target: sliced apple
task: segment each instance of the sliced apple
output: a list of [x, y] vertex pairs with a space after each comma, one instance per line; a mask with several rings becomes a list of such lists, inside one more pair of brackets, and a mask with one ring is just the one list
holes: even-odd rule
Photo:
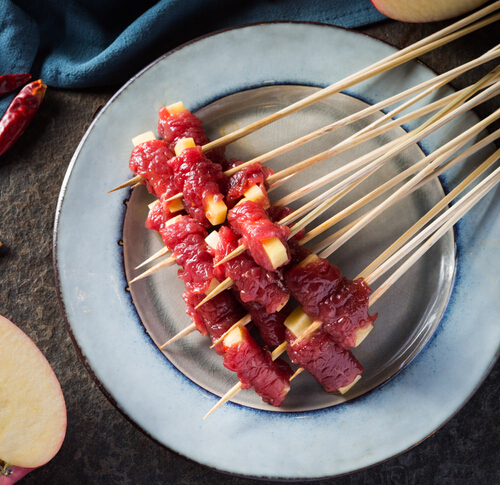
[[0, 483], [13, 483], [26, 473], [22, 469], [32, 469], [42, 466], [55, 456], [61, 446], [65, 435], [67, 422], [65, 401], [59, 382], [47, 360], [30, 338], [9, 320], [0, 315], [0, 461], [14, 472], [10, 477], [2, 477]]
[[399, 21], [416, 23], [438, 21], [452, 18], [469, 12], [486, 3], [487, 0], [414, 0], [410, 2], [406, 0], [371, 0], [374, 7], [384, 15], [388, 17]]

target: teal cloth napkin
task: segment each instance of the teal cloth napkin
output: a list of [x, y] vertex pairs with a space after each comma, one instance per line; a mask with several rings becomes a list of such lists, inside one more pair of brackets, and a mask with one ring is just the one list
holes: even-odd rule
[[[42, 78], [47, 85], [68, 88], [79, 88], [123, 83], [156, 58], [187, 41], [221, 29], [248, 23], [271, 21], [313, 21], [351, 28], [385, 19], [368, 0], [162, 0], [157, 2], [149, 0], [130, 1], [102, 0], [0, 0], [0, 74], [31, 72], [34, 79]], [[0, 113], [4, 112], [13, 95], [0, 98]]]

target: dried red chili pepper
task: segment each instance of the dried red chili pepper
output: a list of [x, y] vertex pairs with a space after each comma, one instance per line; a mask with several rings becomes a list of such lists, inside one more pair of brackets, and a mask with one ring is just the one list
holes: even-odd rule
[[28, 82], [31, 78], [31, 74], [9, 74], [5, 75], [0, 75], [0, 95], [7, 93], [23, 85]]
[[0, 122], [0, 156], [7, 151], [22, 134], [29, 124], [37, 111], [43, 99], [47, 87], [42, 80], [37, 80], [25, 86], [14, 99], [3, 116]]

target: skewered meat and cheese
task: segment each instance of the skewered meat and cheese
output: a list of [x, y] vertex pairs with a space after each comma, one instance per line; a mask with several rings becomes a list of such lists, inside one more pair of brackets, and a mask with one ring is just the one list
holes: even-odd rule
[[[280, 273], [266, 269], [258, 265], [251, 256], [246, 253], [243, 253], [226, 262], [219, 265], [215, 268], [215, 274], [221, 281], [228, 277], [231, 278], [238, 289], [240, 298], [245, 302], [256, 301], [265, 307], [268, 313], [273, 313], [281, 309], [288, 301], [290, 295], [283, 282]], [[226, 226], [222, 226], [219, 231], [219, 239], [215, 254], [214, 263], [218, 262], [238, 247], [239, 238], [233, 230]]]

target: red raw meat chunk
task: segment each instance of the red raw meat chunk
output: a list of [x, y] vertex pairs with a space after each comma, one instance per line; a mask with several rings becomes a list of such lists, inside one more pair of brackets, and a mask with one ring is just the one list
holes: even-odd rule
[[227, 217], [228, 222], [233, 230], [241, 237], [240, 243], [244, 244], [251, 254], [256, 263], [260, 266], [270, 271], [275, 271], [261, 244], [261, 241], [277, 237], [287, 249], [288, 256], [290, 256], [287, 243], [287, 239], [290, 233], [290, 229], [286, 226], [281, 226], [272, 222], [269, 218], [264, 208], [255, 202], [251, 201], [245, 201], [230, 210]]
[[[279, 272], [269, 271], [257, 265], [253, 259], [247, 254], [243, 253], [215, 268], [215, 275], [221, 281], [228, 277], [231, 278], [238, 289], [240, 299], [244, 302], [255, 301], [263, 305], [268, 313], [273, 313], [286, 304], [289, 298], [289, 292], [283, 283], [282, 278]], [[221, 226], [219, 233], [219, 241], [214, 259], [215, 264], [238, 247], [238, 237], [228, 226]]]
[[[158, 133], [165, 141], [171, 150], [174, 151], [175, 146], [178, 141], [183, 138], [192, 138], [197, 146], [201, 146], [206, 145], [210, 141], [206, 134], [201, 120], [189, 111], [185, 110], [172, 114], [169, 113], [166, 107], [162, 107], [159, 111]], [[206, 155], [211, 161], [221, 165], [225, 171], [227, 165], [227, 161], [224, 154], [226, 148], [219, 148], [209, 151]]]
[[179, 156], [170, 159], [168, 163], [174, 174], [174, 181], [179, 193], [182, 192], [184, 206], [187, 212], [197, 221], [201, 223], [206, 227], [211, 226], [205, 215], [205, 208], [208, 200], [220, 201], [224, 199], [224, 193], [227, 188], [227, 177], [224, 175], [220, 166], [212, 162], [204, 156], [200, 147], [185, 148]]
[[341, 345], [345, 348], [356, 346], [356, 330], [369, 326], [375, 321], [377, 314], [372, 316], [368, 315], [370, 288], [361, 278], [353, 281], [341, 276], [340, 270], [325, 259], [320, 259], [303, 267], [297, 267], [285, 272], [285, 284], [293, 296], [301, 305], [305, 313], [313, 319], [323, 322], [322, 330], [328, 333]]
[[322, 332], [317, 332], [310, 336], [304, 338], [294, 346], [292, 343], [296, 338], [291, 331], [286, 329], [287, 350], [288, 356], [292, 362], [299, 365], [309, 372], [325, 389], [328, 392], [333, 392], [352, 383], [357, 376], [361, 374], [364, 370], [362, 366], [348, 349], [344, 349], [331, 337], [327, 334]]
[[281, 405], [290, 388], [289, 380], [293, 372], [289, 365], [280, 359], [272, 360], [270, 351], [266, 348], [261, 348], [250, 335], [245, 327], [241, 328], [243, 337], [242, 341], [235, 345], [228, 346], [224, 345], [223, 349], [225, 353], [223, 360], [225, 367], [232, 371], [236, 372], [241, 383], [243, 389], [253, 388], [262, 399], [265, 402], [277, 407]]

